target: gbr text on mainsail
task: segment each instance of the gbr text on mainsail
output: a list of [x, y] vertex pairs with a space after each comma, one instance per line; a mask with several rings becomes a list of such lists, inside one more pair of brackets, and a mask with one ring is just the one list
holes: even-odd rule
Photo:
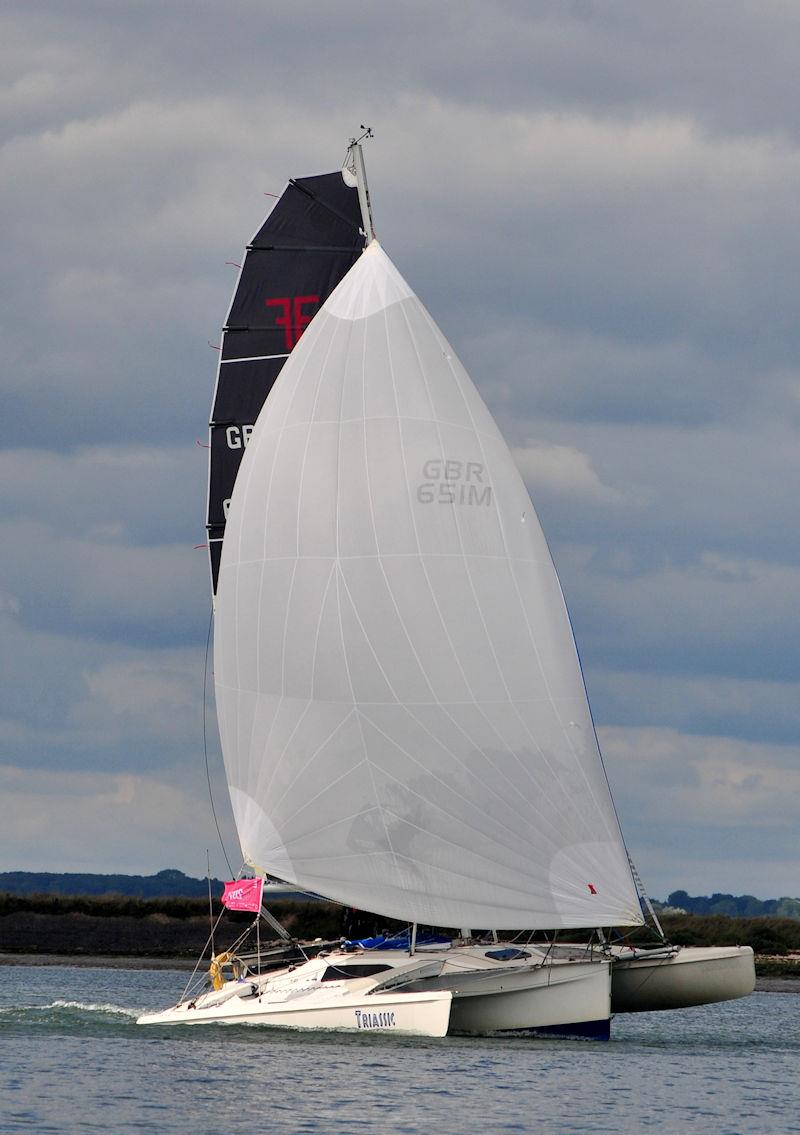
[[416, 495], [419, 503], [426, 504], [492, 505], [492, 487], [485, 483], [486, 477], [484, 465], [479, 462], [453, 459], [431, 458], [424, 463], [422, 471], [423, 480], [417, 487]]

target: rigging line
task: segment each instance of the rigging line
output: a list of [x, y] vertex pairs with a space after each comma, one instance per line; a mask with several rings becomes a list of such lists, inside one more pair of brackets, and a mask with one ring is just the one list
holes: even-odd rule
[[219, 925], [225, 913], [225, 908], [223, 907], [212, 926], [210, 935], [207, 939], [193, 970], [179, 999], [178, 1005], [184, 1000], [197, 973], [207, 949], [212, 945], [212, 956], [213, 954], [213, 933]]
[[205, 654], [203, 686], [203, 743], [205, 766], [211, 810], [223, 855], [231, 876], [233, 876], [233, 870], [226, 851], [214, 803], [210, 772], [207, 738], [207, 701], [208, 669], [211, 635], [213, 623], [213, 605], [209, 617]]

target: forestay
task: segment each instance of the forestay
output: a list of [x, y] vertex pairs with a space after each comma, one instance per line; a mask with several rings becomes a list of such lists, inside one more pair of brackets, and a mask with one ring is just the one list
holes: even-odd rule
[[373, 241], [322, 308], [285, 365], [257, 423], [234, 490], [222, 559], [216, 626], [215, 663], [218, 714], [233, 808], [244, 853], [252, 866], [345, 903], [397, 918], [443, 926], [554, 928], [641, 923], [642, 917], [600, 758], [571, 629], [551, 557], [521, 477], [490, 414], [441, 332], [380, 247]]

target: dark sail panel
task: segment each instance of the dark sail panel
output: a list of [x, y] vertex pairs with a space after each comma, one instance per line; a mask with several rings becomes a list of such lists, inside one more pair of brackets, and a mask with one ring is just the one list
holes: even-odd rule
[[291, 181], [248, 247], [224, 330], [210, 426], [210, 462], [207, 524], [213, 589], [215, 593], [229, 501], [241, 459], [257, 416], [279, 372], [310, 320], [362, 252], [365, 243], [357, 190], [340, 172]]
[[241, 460], [257, 416], [285, 360], [281, 358], [225, 363], [224, 375], [226, 382], [220, 384], [215, 406], [215, 417], [211, 425], [210, 474], [208, 512], [208, 527], [224, 529], [227, 518], [227, 508]]

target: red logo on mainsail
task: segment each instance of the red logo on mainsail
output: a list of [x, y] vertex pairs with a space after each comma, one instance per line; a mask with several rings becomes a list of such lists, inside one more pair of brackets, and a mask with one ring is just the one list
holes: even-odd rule
[[595, 887], [592, 883], [587, 883], [588, 888], [591, 895], [596, 895], [597, 891]]
[[284, 328], [285, 343], [287, 350], [291, 351], [297, 343], [305, 328], [310, 322], [314, 313], [304, 311], [304, 305], [319, 303], [319, 295], [302, 295], [302, 296], [269, 298], [265, 300], [266, 307], [278, 307], [282, 309], [282, 314], [276, 315], [275, 326]]
[[237, 881], [225, 882], [222, 900], [224, 906], [231, 910], [258, 912], [261, 907], [263, 885], [264, 879], [260, 877], [252, 879], [242, 879]]

